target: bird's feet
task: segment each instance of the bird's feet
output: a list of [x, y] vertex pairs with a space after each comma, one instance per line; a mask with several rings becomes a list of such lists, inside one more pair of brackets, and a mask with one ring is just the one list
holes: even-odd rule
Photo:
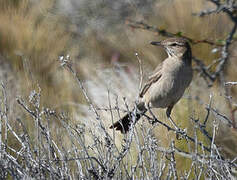
[[175, 122], [174, 122], [170, 116], [168, 118], [172, 125], [174, 126], [176, 134], [176, 138], [180, 140], [181, 139], [187, 135], [186, 130], [187, 129], [182, 129], [177, 126]]

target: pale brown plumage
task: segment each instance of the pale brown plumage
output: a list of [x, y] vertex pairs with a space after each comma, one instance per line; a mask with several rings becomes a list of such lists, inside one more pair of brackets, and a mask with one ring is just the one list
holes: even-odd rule
[[[192, 72], [191, 61], [192, 57], [190, 45], [189, 45], [187, 40], [182, 38], [170, 38], [160, 42], [151, 42], [152, 45], [156, 45], [161, 46], [167, 51], [168, 57], [159, 65], [157, 67], [151, 76], [150, 76], [139, 94], [140, 99], [137, 108], [138, 110], [135, 116], [135, 122], [137, 122], [143, 114], [147, 111], [148, 107], [151, 108], [167, 108], [166, 114], [169, 118], [173, 107], [179, 100], [182, 96], [185, 90], [191, 82], [192, 78]], [[116, 122], [112, 125], [110, 127], [125, 133], [129, 130], [131, 123], [132, 112], [130, 112], [123, 117], [123, 118]]]

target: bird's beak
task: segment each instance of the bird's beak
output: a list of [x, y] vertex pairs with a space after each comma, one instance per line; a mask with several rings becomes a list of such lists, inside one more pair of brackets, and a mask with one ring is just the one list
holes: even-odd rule
[[154, 42], [150, 42], [150, 44], [157, 46], [162, 46], [161, 41], [156, 41], [158, 42], [152, 41]]

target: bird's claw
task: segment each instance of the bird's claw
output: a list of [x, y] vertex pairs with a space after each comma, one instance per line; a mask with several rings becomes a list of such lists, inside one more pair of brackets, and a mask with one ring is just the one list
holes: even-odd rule
[[178, 128], [177, 130], [176, 128], [176, 139], [179, 140], [180, 140], [186, 137], [187, 135], [186, 129], [182, 129]]

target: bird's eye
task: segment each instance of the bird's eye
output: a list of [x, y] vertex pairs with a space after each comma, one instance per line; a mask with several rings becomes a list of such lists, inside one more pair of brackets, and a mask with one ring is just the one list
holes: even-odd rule
[[173, 44], [170, 45], [172, 46], [177, 46], [178, 44], [177, 43], [173, 43]]

